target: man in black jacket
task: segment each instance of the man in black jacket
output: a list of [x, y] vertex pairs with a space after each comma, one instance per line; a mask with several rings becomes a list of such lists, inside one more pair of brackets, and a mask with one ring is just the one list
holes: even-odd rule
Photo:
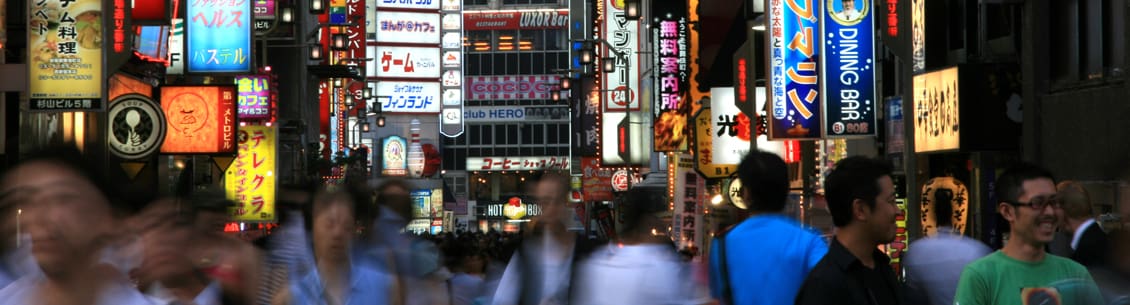
[[1058, 196], [1061, 203], [1062, 217], [1061, 228], [1073, 237], [1070, 244], [1073, 251], [1070, 258], [1084, 266], [1089, 267], [1104, 264], [1107, 251], [1107, 235], [1095, 220], [1089, 195], [1081, 185], [1072, 181], [1065, 181], [1057, 184]]
[[901, 211], [896, 207], [894, 185], [891, 177], [892, 169], [885, 161], [857, 156], [840, 160], [825, 181], [825, 190], [829, 209], [837, 230], [827, 253], [807, 276], [795, 301], [796, 305], [816, 305], [839, 304], [878, 305], [903, 304], [889, 257], [877, 249], [878, 245], [893, 242], [896, 231], [896, 217]]

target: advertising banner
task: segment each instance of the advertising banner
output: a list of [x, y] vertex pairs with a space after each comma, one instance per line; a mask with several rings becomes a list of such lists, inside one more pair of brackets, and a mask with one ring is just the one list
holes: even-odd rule
[[467, 158], [467, 170], [472, 171], [499, 171], [522, 170], [569, 170], [569, 158], [565, 156], [549, 157], [471, 157]]
[[558, 10], [536, 10], [514, 11], [484, 12], [470, 12], [463, 14], [465, 29], [471, 31], [480, 30], [524, 30], [547, 29], [563, 29], [567, 27], [569, 19], [568, 10], [562, 9]]
[[251, 31], [251, 1], [188, 1], [186, 15], [188, 19], [187, 32], [187, 70], [191, 73], [245, 73], [250, 71], [252, 62]]
[[769, 71], [769, 99], [770, 103], [768, 123], [769, 139], [773, 140], [788, 139], [816, 139], [822, 137], [822, 127], [820, 97], [818, 79], [818, 59], [820, 51], [819, 22], [820, 0], [792, 0], [790, 1], [771, 1], [766, 22], [768, 44], [767, 48]]
[[926, 29], [925, 10], [926, 0], [902, 0], [905, 1], [911, 1], [911, 26], [912, 30], [911, 37], [912, 65], [912, 72], [916, 74], [924, 72], [926, 64]]
[[[828, 137], [875, 136], [877, 132], [877, 121], [876, 111], [879, 107], [876, 93], [875, 44], [875, 22], [869, 0], [844, 2], [836, 0], [828, 0], [822, 15], [823, 56], [821, 56], [822, 86], [824, 129]], [[844, 8], [843, 4], [855, 4]]]
[[949, 150], [955, 150], [960, 148], [959, 115], [959, 104], [958, 68], [954, 67], [946, 69], [914, 76], [913, 80], [915, 113], [914, 122], [915, 152], [927, 152]]
[[377, 0], [377, 8], [389, 8], [408, 9], [431, 10], [439, 10], [440, 6], [441, 0]]
[[378, 81], [376, 87], [376, 96], [385, 97], [390, 97], [386, 100], [381, 101], [382, 111], [388, 113], [440, 113], [440, 103], [439, 99], [441, 90], [439, 84], [434, 82], [410, 82]]
[[160, 88], [162, 108], [166, 117], [168, 133], [160, 150], [162, 154], [189, 154], [232, 153], [236, 152], [236, 111], [237, 90], [236, 86], [165, 86]]
[[407, 143], [403, 137], [395, 136], [390, 136], [383, 140], [381, 147], [381, 172], [382, 176], [399, 177], [407, 176]]
[[903, 119], [903, 105], [901, 96], [893, 96], [887, 98], [887, 135], [886, 140], [887, 154], [895, 154], [904, 152], [905, 148], [905, 125]]
[[560, 80], [560, 75], [515, 75], [511, 76], [480, 76], [466, 77], [466, 81], [468, 93], [467, 100], [481, 100], [485, 101], [502, 100], [545, 99], [550, 99], [553, 88]]
[[432, 13], [422, 13], [377, 11], [376, 16], [376, 42], [404, 43], [436, 44], [440, 43], [440, 14]]
[[658, 24], [652, 27], [653, 49], [656, 53], [654, 63], [656, 80], [654, 92], [659, 95], [655, 99], [653, 128], [655, 132], [654, 150], [659, 152], [682, 151], [687, 149], [690, 130], [688, 120], [691, 110], [690, 87], [688, 79], [690, 72], [688, 65], [688, 28], [684, 1], [676, 1], [670, 4], [661, 6]]
[[711, 126], [711, 131], [712, 143], [710, 152], [712, 163], [718, 165], [731, 165], [735, 167], [750, 150], [750, 142], [757, 128], [751, 125], [752, 120], [734, 104], [734, 91], [732, 87], [711, 88]]
[[102, 12], [103, 0], [28, 0], [27, 4], [28, 10], [27, 38], [28, 48], [28, 90], [29, 100], [27, 111], [100, 111], [105, 109], [102, 99], [104, 91], [103, 42], [103, 32], [111, 28], [103, 23], [104, 17]]
[[184, 33], [185, 29], [184, 24], [184, 19], [176, 18], [172, 20], [172, 28], [171, 35], [169, 39], [169, 64], [166, 68], [166, 74], [173, 75], [180, 75], [184, 74], [184, 51]]
[[609, 201], [614, 200], [611, 179], [614, 171], [610, 168], [604, 168], [600, 167], [600, 159], [593, 157], [584, 157], [582, 160], [582, 185], [583, 197], [585, 201]]
[[265, 120], [270, 119], [270, 77], [263, 75], [245, 75], [235, 77], [238, 93], [238, 99], [237, 103], [238, 111], [239, 120]]
[[440, 48], [377, 46], [375, 56], [377, 60], [376, 67], [376, 77], [393, 78], [440, 78]]
[[420, 189], [418, 190], [413, 190], [410, 194], [412, 201], [413, 218], [428, 218], [432, 216], [431, 197], [433, 192], [429, 189]]
[[233, 221], [242, 222], [269, 222], [275, 220], [275, 197], [277, 177], [276, 172], [277, 143], [278, 141], [276, 129], [272, 127], [256, 125], [239, 126], [238, 137], [238, 155], [226, 172], [225, 177], [225, 188], [229, 198], [237, 202], [238, 206], [229, 208]]

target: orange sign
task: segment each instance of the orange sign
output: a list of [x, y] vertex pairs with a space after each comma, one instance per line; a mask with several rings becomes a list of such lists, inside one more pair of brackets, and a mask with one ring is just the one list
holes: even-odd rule
[[236, 85], [226, 86], [169, 86], [161, 87], [161, 105], [167, 120], [168, 133], [160, 150], [165, 154], [228, 153], [235, 153], [236, 113]]

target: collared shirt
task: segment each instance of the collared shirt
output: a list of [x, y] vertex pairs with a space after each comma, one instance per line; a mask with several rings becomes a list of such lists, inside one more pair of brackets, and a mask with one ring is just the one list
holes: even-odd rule
[[1092, 225], [1096, 224], [1095, 218], [1090, 218], [1082, 223], [1074, 232], [1073, 237], [1071, 242], [1071, 246], [1072, 250], [1077, 250], [1079, 242], [1081, 238], [1087, 229]]
[[818, 305], [835, 304], [848, 305], [852, 304], [865, 305], [877, 305], [902, 304], [894, 272], [889, 263], [890, 258], [876, 248], [871, 254], [875, 263], [875, 268], [869, 268], [863, 265], [861, 261], [845, 248], [837, 239], [833, 239], [828, 252], [807, 277], [796, 298], [795, 305]]

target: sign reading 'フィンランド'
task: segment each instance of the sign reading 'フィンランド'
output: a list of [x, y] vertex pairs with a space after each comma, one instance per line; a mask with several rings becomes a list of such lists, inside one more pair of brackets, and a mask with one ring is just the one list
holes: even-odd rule
[[193, 0], [187, 2], [187, 71], [193, 73], [245, 73], [250, 71], [251, 67], [252, 0]]
[[29, 54], [28, 68], [29, 100], [28, 111], [64, 111], [101, 110], [105, 108], [102, 102], [104, 77], [103, 73], [103, 32], [111, 27], [103, 26], [104, 19], [101, 0], [29, 0], [28, 5], [27, 39]]

